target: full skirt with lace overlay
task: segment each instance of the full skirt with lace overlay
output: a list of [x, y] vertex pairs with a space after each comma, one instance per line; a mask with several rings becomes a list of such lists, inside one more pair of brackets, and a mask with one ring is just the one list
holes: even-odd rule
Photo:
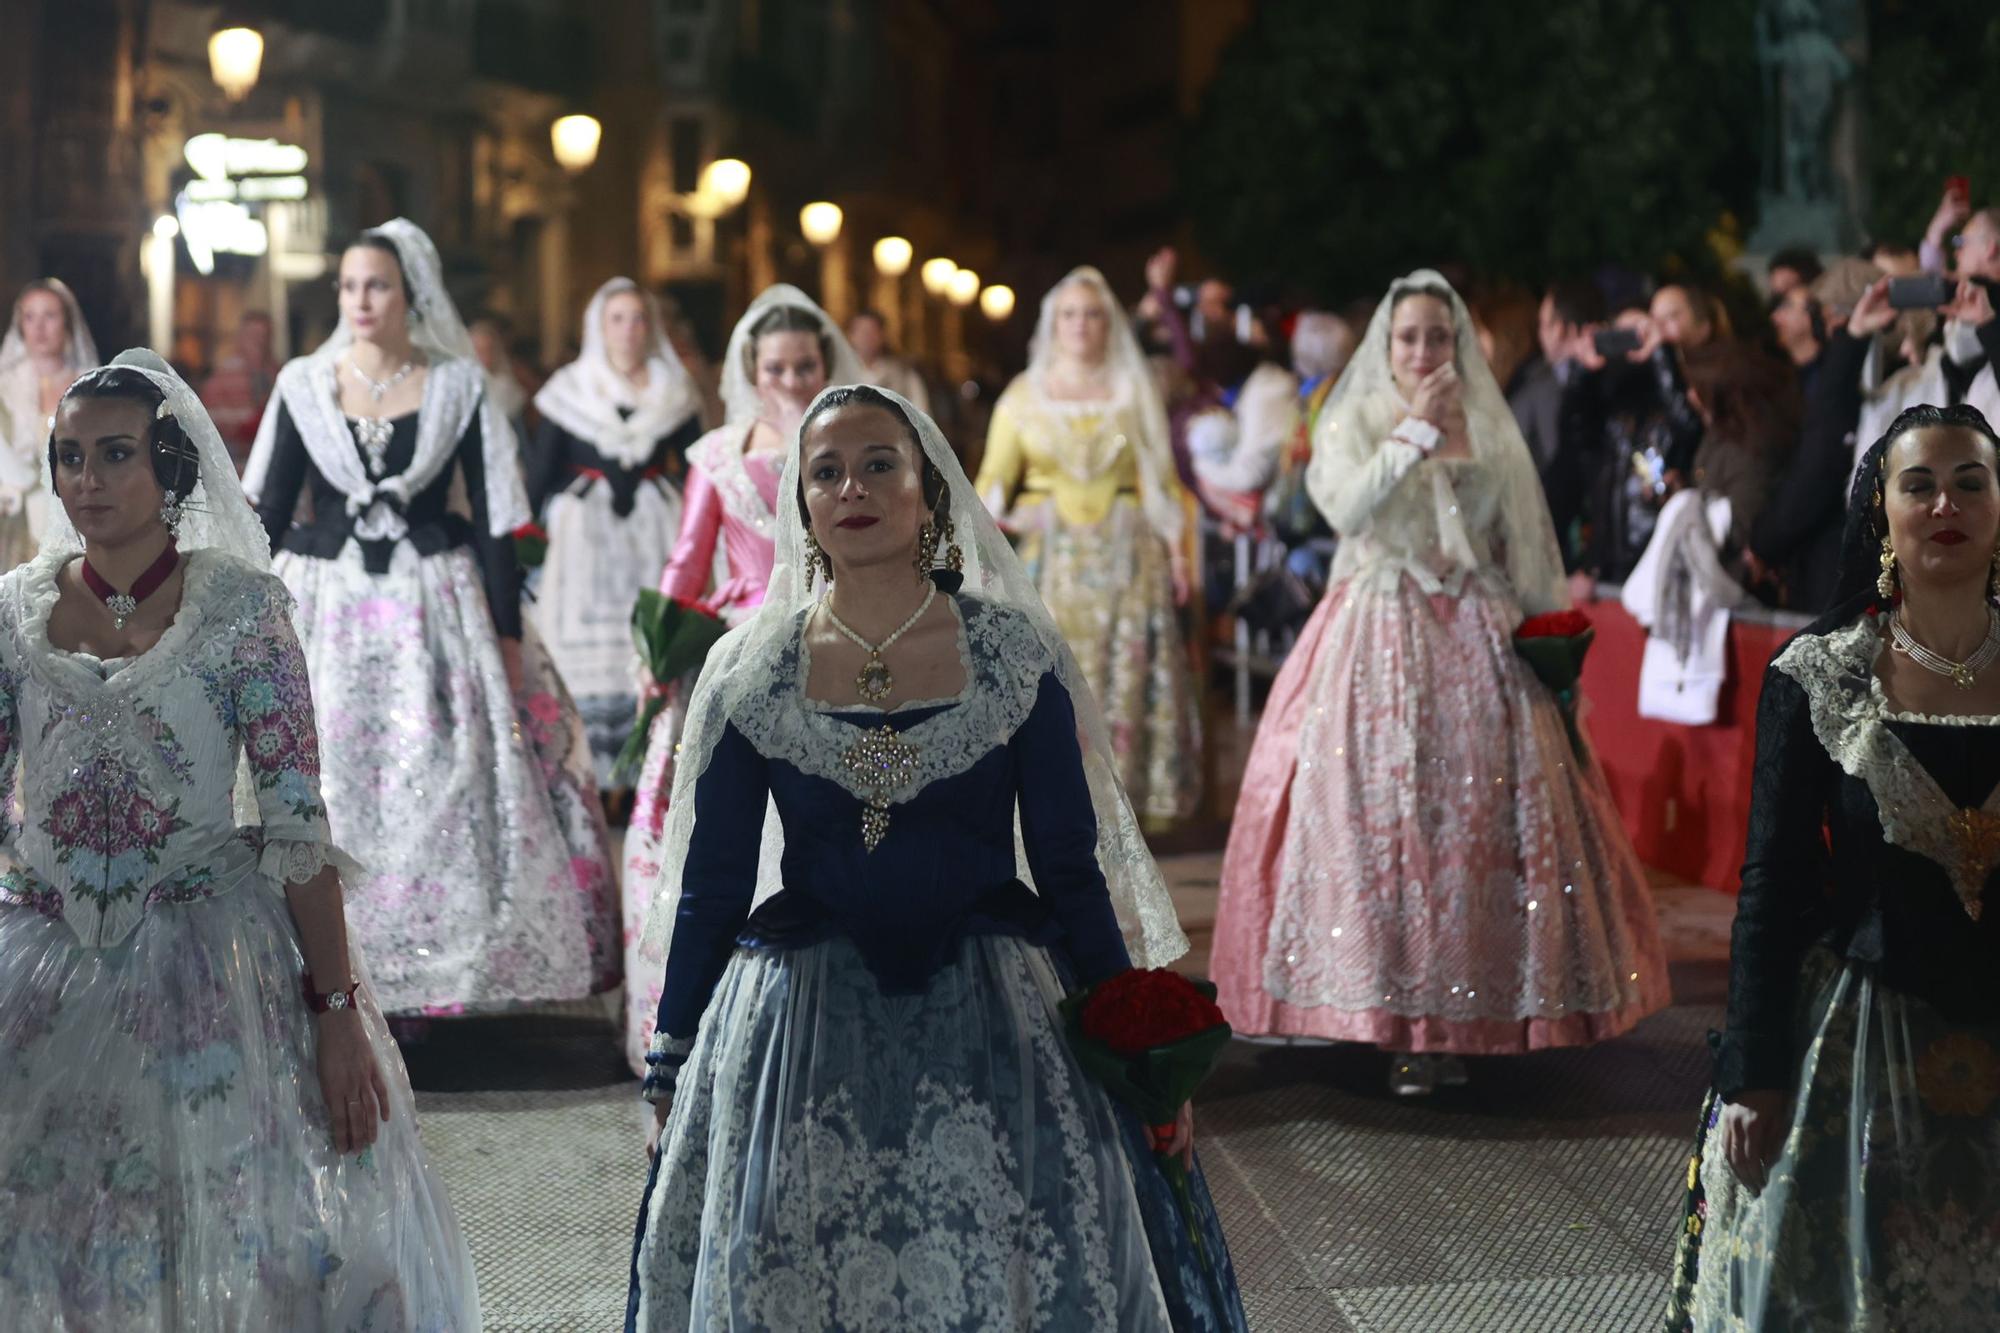
[[1668, 978], [1648, 885], [1595, 760], [1575, 754], [1555, 701], [1511, 645], [1521, 613], [1490, 575], [1466, 579], [1462, 595], [1427, 595], [1409, 579], [1352, 578], [1329, 589], [1276, 678], [1248, 762], [1224, 860], [1211, 969], [1225, 1013], [1239, 1033], [1366, 1042], [1393, 1050], [1496, 1054], [1587, 1043], [1618, 1035], [1669, 1002]]
[[1090, 526], [1064, 522], [1051, 499], [1028, 496], [1015, 504], [1013, 520], [1019, 529], [1019, 553], [1104, 713], [1120, 778], [1135, 811], [1152, 827], [1191, 817], [1199, 805], [1203, 779], [1201, 721], [1196, 683], [1173, 594], [1169, 553], [1132, 496], [1118, 497], [1103, 520]]
[[1228, 1251], [1199, 1169], [1193, 1172], [1194, 1232], [1184, 1223], [1137, 1119], [1112, 1103], [1075, 1063], [1054, 1012], [1065, 990], [1048, 952], [1010, 937], [970, 937], [920, 995], [887, 995], [845, 938], [793, 950], [737, 950], [710, 1004], [678, 1088], [644, 1203], [635, 1255], [632, 1325], [642, 1330], [1077, 1330], [1240, 1330], [1246, 1327]]
[[389, 1092], [390, 1119], [365, 1153], [337, 1155], [317, 1076], [314, 1021], [300, 994], [301, 952], [280, 886], [259, 874], [221, 897], [155, 904], [133, 932], [112, 948], [84, 949], [60, 917], [17, 895], [0, 895], [0, 1325], [12, 1330], [341, 1333], [474, 1331], [481, 1323], [469, 1251], [441, 1186], [426, 1163], [403, 1063], [372, 1001], [363, 998], [362, 1019]]
[[386, 575], [370, 575], [352, 543], [334, 560], [279, 553], [274, 566], [297, 600], [296, 629], [306, 656], [322, 739], [324, 797], [340, 841], [367, 872], [348, 885], [348, 919], [370, 962], [382, 1008], [393, 1013], [453, 1014], [594, 994], [618, 983], [618, 918], [609, 842], [581, 720], [532, 624], [524, 627], [524, 694], [512, 698], [477, 566], [462, 548], [427, 556], [399, 544]]
[[1711, 1098], [1693, 1162], [1669, 1330], [1989, 1330], [2000, 1324], [2000, 1024], [1954, 1022], [1923, 1000], [1879, 984], [1869, 968], [1819, 950], [1808, 956], [1796, 1027], [1801, 1058], [1784, 1140], [1762, 1191], [1751, 1191], [1735, 1179], [1714, 1126], [1722, 1104]]
[[546, 509], [547, 554], [529, 610], [583, 719], [599, 787], [611, 789], [613, 764], [631, 733], [637, 709], [631, 616], [639, 594], [669, 561], [680, 524], [681, 497], [669, 482], [658, 480], [639, 484], [630, 514], [617, 515], [609, 485], [591, 480], [551, 497]]

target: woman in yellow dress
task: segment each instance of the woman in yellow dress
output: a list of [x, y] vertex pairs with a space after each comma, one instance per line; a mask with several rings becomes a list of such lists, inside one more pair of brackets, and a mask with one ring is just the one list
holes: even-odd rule
[[1177, 610], [1189, 593], [1186, 504], [1173, 465], [1164, 404], [1142, 351], [1104, 277], [1088, 266], [1074, 269], [1044, 297], [1028, 368], [1009, 385], [995, 405], [976, 489], [988, 508], [1016, 536], [1019, 552], [1105, 713], [1122, 780], [1141, 819], [1154, 827], [1191, 816], [1199, 801], [1202, 778], [1199, 701]]

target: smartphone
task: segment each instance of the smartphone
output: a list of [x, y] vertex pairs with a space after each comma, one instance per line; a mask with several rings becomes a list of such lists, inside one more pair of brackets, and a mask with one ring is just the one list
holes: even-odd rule
[[1892, 308], [1901, 310], [1918, 309], [1936, 309], [1948, 303], [1953, 295], [1953, 287], [1947, 278], [1940, 274], [1926, 273], [1912, 276], [1891, 278], [1888, 289], [1889, 304]]
[[1237, 306], [1234, 317], [1235, 321], [1234, 331], [1236, 340], [1239, 344], [1246, 345], [1250, 344], [1254, 335], [1254, 316], [1252, 308], [1248, 303], [1242, 303]]
[[1626, 328], [1613, 327], [1597, 330], [1592, 337], [1594, 349], [1599, 356], [1607, 360], [1626, 358], [1643, 344], [1638, 331]]

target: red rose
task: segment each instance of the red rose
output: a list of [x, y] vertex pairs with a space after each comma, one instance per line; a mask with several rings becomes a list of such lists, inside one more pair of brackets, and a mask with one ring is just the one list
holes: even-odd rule
[[516, 539], [524, 539], [538, 541], [545, 543], [549, 540], [548, 532], [537, 523], [529, 522], [514, 530], [510, 535]]
[[1079, 1015], [1082, 1033], [1121, 1054], [1132, 1054], [1171, 1043], [1223, 1025], [1226, 1021], [1215, 1002], [1178, 973], [1164, 969], [1130, 969], [1094, 986]]
[[1591, 620], [1581, 612], [1572, 609], [1533, 615], [1524, 620], [1515, 632], [1514, 638], [1573, 638], [1591, 629]]

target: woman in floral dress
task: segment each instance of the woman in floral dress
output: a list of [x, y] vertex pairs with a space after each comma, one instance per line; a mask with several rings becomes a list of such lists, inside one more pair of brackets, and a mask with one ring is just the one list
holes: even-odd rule
[[1980, 1330], [2000, 1328], [2000, 900], [2000, 607], [2000, 439], [1975, 407], [1909, 408], [1866, 453], [1851, 494], [1837, 607], [1798, 635], [1767, 668], [1760, 701], [1751, 823], [1732, 943], [1728, 1010], [1693, 1175], [1669, 1327], [1704, 1330]]
[[472, 1330], [480, 1319], [466, 1243], [421, 1148], [404, 1068], [347, 942], [341, 885], [353, 864], [333, 847], [320, 790], [316, 721], [290, 606], [218, 434], [188, 388], [151, 352], [137, 351], [83, 377], [63, 398], [51, 443], [51, 525], [40, 557], [0, 579], [0, 768], [10, 797], [19, 764], [21, 821], [0, 844], [0, 1323], [11, 1329], [170, 1330]]

